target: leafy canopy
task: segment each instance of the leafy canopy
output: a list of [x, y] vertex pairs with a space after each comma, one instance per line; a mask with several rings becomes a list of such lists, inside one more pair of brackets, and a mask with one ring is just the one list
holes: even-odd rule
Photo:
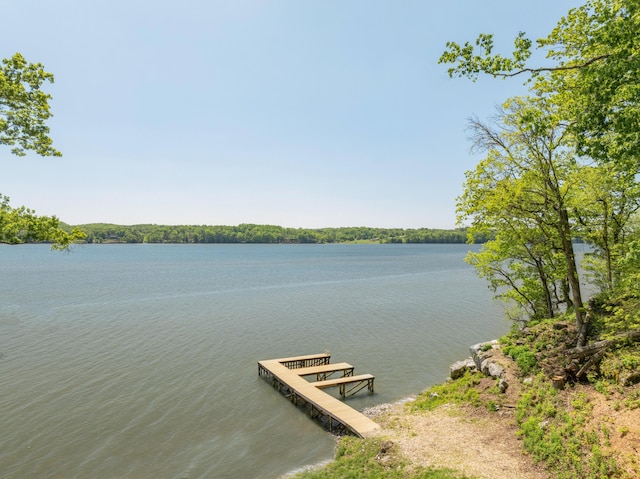
[[61, 156], [60, 152], [53, 148], [46, 121], [52, 116], [49, 105], [50, 95], [40, 90], [44, 82], [53, 83], [54, 79], [52, 74], [45, 71], [43, 65], [39, 63], [28, 63], [21, 54], [17, 53], [9, 59], [3, 59], [0, 69], [0, 144], [14, 146], [11, 151], [14, 155], [25, 156], [25, 150], [32, 150], [43, 156]]
[[[1, 61], [0, 72], [0, 144], [13, 147], [10, 152], [18, 156], [26, 156], [26, 150], [31, 150], [42, 156], [61, 156], [60, 152], [53, 147], [46, 122], [52, 115], [49, 105], [50, 95], [40, 89], [45, 82], [53, 83], [54, 78], [52, 74], [45, 71], [41, 63], [28, 63], [21, 54], [17, 53], [12, 57]], [[69, 233], [62, 229], [57, 217], [36, 216], [34, 211], [24, 207], [12, 208], [8, 196], [0, 195], [0, 243], [13, 244], [37, 241], [52, 242], [55, 249], [66, 249], [71, 243], [86, 237], [78, 228]]]
[[509, 57], [494, 53], [493, 35], [481, 34], [474, 43], [467, 42], [463, 45], [453, 42], [448, 42], [439, 62], [453, 64], [448, 71], [450, 77], [465, 77], [475, 80], [480, 73], [504, 78], [526, 74], [540, 95], [558, 95], [557, 103], [565, 107], [565, 115], [576, 138], [577, 153], [602, 161], [614, 161], [626, 163], [631, 169], [640, 167], [640, 34], [640, 3], [636, 0], [588, 0], [583, 6], [569, 10], [547, 37], [537, 40], [536, 48], [547, 52], [547, 58], [554, 62], [549, 66], [535, 67], [528, 66], [534, 44], [521, 33], [514, 40], [514, 50]]
[[573, 310], [579, 335], [577, 344], [583, 346], [590, 319], [583, 311], [578, 272], [572, 241], [579, 238], [589, 241], [593, 248], [586, 270], [605, 293], [625, 299], [640, 297], [637, 289], [640, 195], [638, 184], [640, 164], [640, 2], [636, 0], [587, 0], [583, 6], [569, 10], [547, 37], [537, 40], [535, 48], [545, 50], [549, 66], [530, 67], [534, 44], [521, 32], [515, 39], [513, 52], [506, 56], [494, 52], [493, 35], [481, 34], [474, 43], [448, 42], [439, 62], [451, 64], [448, 75], [476, 80], [481, 73], [504, 79], [520, 75], [526, 77], [532, 96], [524, 103], [512, 98], [505, 105], [519, 105], [517, 112], [508, 110], [495, 130], [477, 121], [472, 122], [474, 139], [487, 155], [474, 171], [468, 172], [463, 195], [457, 200], [460, 221], [471, 221], [470, 234], [492, 234], [494, 239], [469, 258], [478, 271], [502, 297], [512, 300], [533, 316], [552, 316], [561, 309]]
[[34, 211], [24, 207], [12, 208], [9, 203], [9, 198], [0, 194], [0, 243], [9, 244], [18, 244], [32, 242], [52, 242], [52, 249], [67, 249], [70, 244], [76, 241], [84, 239], [86, 235], [76, 227], [70, 232], [63, 230], [57, 217], [36, 216]]

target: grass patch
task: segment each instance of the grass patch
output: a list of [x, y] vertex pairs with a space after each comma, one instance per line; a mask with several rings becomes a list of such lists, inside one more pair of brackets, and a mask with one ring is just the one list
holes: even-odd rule
[[558, 479], [566, 479], [580, 477], [594, 479], [613, 476], [619, 472], [615, 460], [603, 453], [601, 442], [608, 442], [607, 435], [592, 431], [586, 426], [593, 408], [586, 395], [573, 391], [568, 392], [569, 397], [564, 396], [554, 389], [542, 375], [538, 375], [530, 386], [522, 395], [517, 405], [516, 416], [519, 426], [519, 434], [522, 438], [525, 449], [538, 461], [544, 461], [555, 474]]
[[418, 396], [409, 406], [413, 411], [420, 410], [433, 410], [444, 404], [453, 403], [459, 404], [463, 403], [473, 405], [477, 407], [481, 405], [481, 398], [476, 386], [480, 383], [481, 379], [485, 377], [482, 373], [477, 373], [466, 372], [464, 376], [455, 380], [449, 380], [441, 384], [433, 386]]
[[318, 470], [308, 471], [297, 474], [295, 479], [474, 479], [469, 476], [465, 476], [449, 469], [413, 467], [397, 454], [394, 447], [384, 455], [379, 455], [382, 439], [362, 439], [351, 437], [344, 437], [339, 443], [336, 453], [335, 461]]

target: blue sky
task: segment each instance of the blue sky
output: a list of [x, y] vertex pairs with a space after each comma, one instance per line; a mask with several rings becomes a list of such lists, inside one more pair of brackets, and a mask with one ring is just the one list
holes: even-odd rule
[[13, 206], [26, 205], [45, 215], [54, 215], [73, 225], [93, 222], [232, 225], [252, 223], [311, 228], [348, 226], [454, 228], [456, 196], [460, 195], [465, 173], [481, 159], [471, 154], [464, 126], [472, 114], [485, 120], [506, 97], [527, 93], [521, 80], [451, 80], [437, 61], [448, 40], [474, 40], [479, 32], [495, 33], [502, 52], [510, 51], [512, 39], [521, 29], [534, 39], [546, 35], [566, 11], [582, 2], [549, 0], [350, 1], [258, 0], [111, 0], [107, 2], [80, 0], [0, 0], [3, 21], [0, 31], [1, 58], [20, 52], [30, 61], [43, 63], [55, 76], [55, 84], [46, 88], [53, 96], [51, 134], [63, 158], [13, 157], [6, 146], [0, 152], [2, 193], [11, 197]]

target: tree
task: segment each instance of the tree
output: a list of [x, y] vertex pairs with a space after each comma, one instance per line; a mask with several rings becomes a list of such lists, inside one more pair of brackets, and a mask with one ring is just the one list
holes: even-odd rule
[[579, 277], [572, 240], [574, 235], [570, 210], [572, 196], [577, 186], [568, 181], [579, 166], [570, 151], [571, 137], [558, 119], [556, 106], [542, 97], [530, 98], [515, 98], [506, 102], [494, 128], [474, 119], [470, 125], [475, 147], [487, 152], [487, 156], [474, 171], [468, 173], [463, 194], [458, 201], [459, 221], [471, 220], [471, 235], [478, 233], [494, 233], [495, 239], [486, 243], [479, 253], [471, 253], [469, 259], [482, 276], [489, 278], [494, 289], [507, 288], [503, 295], [526, 307], [537, 317], [543, 312], [549, 317], [553, 317], [561, 301], [574, 310], [580, 345], [586, 340], [587, 321], [584, 312]]
[[60, 152], [53, 148], [46, 121], [52, 116], [49, 105], [50, 95], [40, 90], [44, 82], [53, 83], [54, 79], [52, 74], [45, 71], [43, 65], [39, 63], [33, 64], [27, 62], [21, 54], [17, 53], [11, 59], [2, 59], [2, 66], [0, 70], [0, 144], [12, 146], [17, 145], [11, 151], [14, 155], [25, 156], [25, 150], [32, 150], [43, 156], [61, 156]]
[[[452, 77], [465, 77], [475, 80], [481, 73], [502, 78], [524, 75], [532, 93], [538, 99], [554, 106], [553, 123], [564, 131], [569, 140], [567, 147], [582, 167], [571, 172], [559, 182], [562, 202], [555, 201], [547, 205], [559, 214], [559, 234], [567, 265], [571, 265], [568, 240], [578, 234], [589, 241], [596, 249], [596, 258], [603, 263], [603, 284], [610, 289], [625, 285], [625, 293], [638, 298], [637, 282], [630, 287], [626, 278], [638, 276], [637, 247], [639, 235], [630, 228], [637, 210], [638, 174], [640, 167], [640, 34], [640, 3], [635, 0], [587, 0], [583, 6], [569, 10], [547, 37], [537, 40], [536, 48], [546, 50], [550, 65], [535, 67], [529, 66], [534, 44], [521, 32], [515, 39], [513, 53], [508, 56], [493, 53], [493, 35], [481, 34], [474, 44], [449, 42], [439, 62], [453, 64], [448, 73]], [[584, 343], [588, 316], [583, 317], [575, 296], [580, 287], [571, 271], [566, 271], [576, 314], [576, 323], [580, 332], [578, 346]], [[580, 187], [567, 188], [572, 183]], [[533, 129], [534, 136], [542, 133]], [[550, 186], [555, 177], [549, 176]], [[584, 167], [590, 162], [590, 169]]]
[[529, 67], [527, 63], [532, 53], [533, 42], [520, 33], [515, 39], [513, 53], [507, 57], [493, 53], [493, 35], [481, 34], [474, 44], [467, 42], [462, 46], [455, 42], [447, 42], [447, 48], [439, 62], [455, 64], [448, 70], [451, 77], [463, 76], [475, 80], [479, 73], [505, 78], [524, 74], [530, 75], [534, 89], [558, 96], [557, 103], [563, 105], [565, 118], [576, 137], [576, 152], [603, 162], [614, 161], [626, 164], [628, 169], [637, 171], [640, 164], [640, 34], [640, 3], [636, 0], [588, 0], [583, 6], [570, 10], [547, 37], [537, 40], [537, 49], [546, 49], [548, 58], [556, 63], [543, 67]]
[[62, 229], [57, 217], [36, 216], [34, 211], [24, 207], [14, 208], [10, 206], [8, 197], [0, 195], [0, 243], [9, 244], [18, 244], [30, 242], [53, 242], [52, 249], [65, 249], [74, 242], [84, 238], [85, 234], [75, 227], [70, 233]]
[[602, 291], [610, 291], [619, 286], [621, 278], [621, 259], [629, 252], [630, 242], [634, 237], [633, 219], [640, 208], [640, 187], [635, 178], [635, 174], [616, 168], [615, 162], [601, 165], [593, 165], [582, 167], [578, 173], [579, 177], [573, 180], [583, 186], [577, 191], [573, 210], [576, 217], [576, 234], [584, 240], [595, 247], [593, 254], [589, 256], [586, 266], [592, 274], [592, 280]]
[[[54, 77], [39, 63], [28, 63], [21, 54], [16, 53], [12, 58], [3, 60], [0, 69], [0, 144], [12, 146], [11, 153], [18, 156], [24, 156], [27, 150], [32, 150], [43, 156], [61, 156], [60, 152], [53, 148], [46, 121], [52, 116], [49, 105], [50, 95], [40, 89], [45, 82], [53, 83]], [[34, 211], [23, 207], [11, 208], [8, 197], [0, 195], [0, 242], [12, 244], [34, 241], [53, 242], [55, 248], [67, 248], [71, 243], [84, 237], [83, 233], [76, 228], [69, 234], [61, 228], [57, 217], [36, 216]]]

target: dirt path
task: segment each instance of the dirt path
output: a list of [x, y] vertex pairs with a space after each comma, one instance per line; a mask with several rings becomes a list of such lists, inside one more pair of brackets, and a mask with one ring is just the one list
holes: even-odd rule
[[480, 479], [510, 478], [529, 479], [547, 479], [551, 477], [540, 467], [534, 464], [530, 457], [524, 454], [521, 441], [516, 437], [512, 411], [506, 411], [502, 414], [484, 412], [478, 409], [445, 405], [433, 411], [407, 413], [403, 405], [386, 406], [386, 411], [376, 417], [376, 420], [383, 428], [374, 435], [393, 441], [399, 452], [416, 465], [426, 466], [447, 467]]

